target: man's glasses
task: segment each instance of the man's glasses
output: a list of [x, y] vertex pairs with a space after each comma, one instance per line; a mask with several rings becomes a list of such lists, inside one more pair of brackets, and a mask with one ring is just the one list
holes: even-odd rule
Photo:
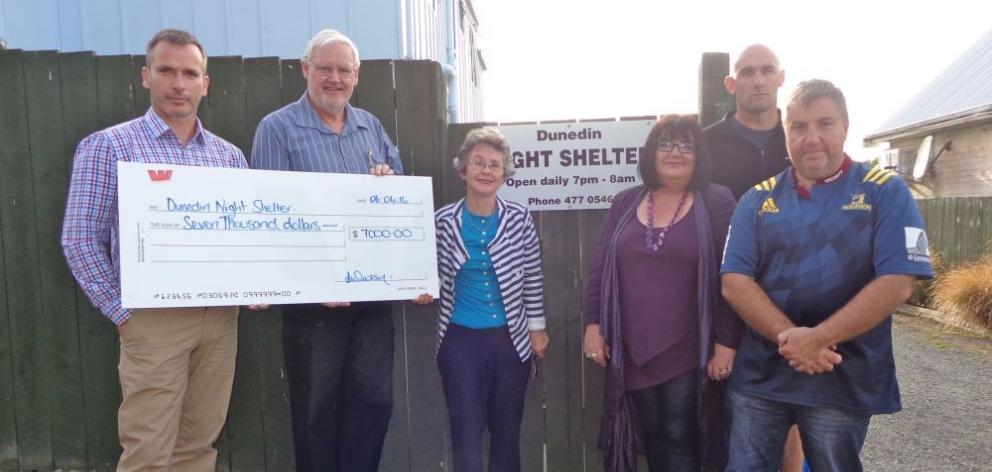
[[326, 78], [336, 74], [339, 79], [351, 79], [355, 74], [355, 69], [338, 68], [322, 65], [313, 65], [312, 68], [316, 75], [322, 78]]
[[677, 148], [681, 153], [688, 154], [694, 153], [695, 147], [692, 142], [663, 140], [658, 142], [657, 150], [664, 152], [670, 152]]
[[504, 170], [504, 166], [502, 162], [498, 161], [493, 161], [487, 162], [483, 160], [470, 160], [470, 165], [474, 168], [479, 171], [483, 171], [488, 168], [492, 173], [499, 173]]

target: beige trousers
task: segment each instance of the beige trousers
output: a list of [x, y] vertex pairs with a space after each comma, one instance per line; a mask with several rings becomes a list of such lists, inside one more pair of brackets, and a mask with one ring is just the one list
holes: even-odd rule
[[135, 309], [122, 334], [119, 370], [123, 399], [118, 416], [119, 441], [124, 449], [117, 466], [117, 472], [141, 471], [206, 472], [215, 470], [217, 452], [213, 445], [225, 423], [233, 382], [237, 349], [237, 307]]

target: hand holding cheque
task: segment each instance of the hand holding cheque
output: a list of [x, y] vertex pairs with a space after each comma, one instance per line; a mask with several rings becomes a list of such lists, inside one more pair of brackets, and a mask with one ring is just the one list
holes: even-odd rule
[[432, 190], [430, 178], [394, 176], [384, 179], [369, 175], [287, 172], [195, 167], [120, 162], [118, 171], [122, 297], [125, 308], [272, 304], [423, 299], [422, 293], [437, 297], [438, 290]]

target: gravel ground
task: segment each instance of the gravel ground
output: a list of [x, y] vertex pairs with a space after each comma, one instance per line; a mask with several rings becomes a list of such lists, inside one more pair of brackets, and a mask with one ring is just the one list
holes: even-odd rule
[[862, 455], [865, 470], [871, 472], [959, 472], [992, 471], [992, 340], [945, 328], [931, 320], [905, 315], [896, 315], [893, 332], [898, 377], [902, 395], [903, 411], [893, 415], [881, 415], [873, 418]]

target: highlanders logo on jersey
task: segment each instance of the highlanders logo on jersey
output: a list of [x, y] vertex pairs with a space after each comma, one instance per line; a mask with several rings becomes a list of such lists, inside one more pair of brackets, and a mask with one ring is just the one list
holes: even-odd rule
[[763, 202], [761, 207], [759, 211], [759, 215], [767, 213], [778, 213], [779, 209], [772, 198], [770, 197]]
[[862, 193], [852, 194], [851, 203], [843, 206], [843, 210], [854, 210], [871, 211], [873, 205], [867, 204], [864, 202], [866, 194]]
[[910, 261], [930, 263], [930, 257], [928, 239], [925, 232], [922, 228], [912, 227], [904, 227], [906, 239], [905, 245], [907, 252], [907, 256]]

